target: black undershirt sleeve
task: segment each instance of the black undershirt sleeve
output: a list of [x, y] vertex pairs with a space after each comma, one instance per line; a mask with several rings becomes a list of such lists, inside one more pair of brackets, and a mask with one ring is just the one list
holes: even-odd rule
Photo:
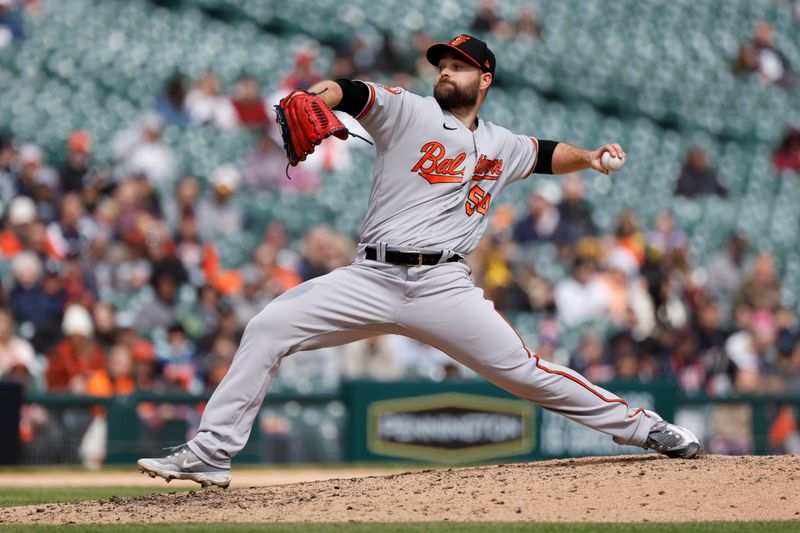
[[558, 144], [558, 141], [546, 140], [538, 140], [538, 146], [539, 152], [537, 156], [537, 161], [532, 173], [543, 174], [553, 174], [552, 167], [552, 159], [555, 148]]
[[363, 110], [367, 103], [369, 96], [369, 90], [366, 84], [360, 81], [343, 79], [339, 79], [335, 81], [340, 87], [344, 96], [340, 102], [334, 109], [345, 112], [354, 117], [355, 117]]

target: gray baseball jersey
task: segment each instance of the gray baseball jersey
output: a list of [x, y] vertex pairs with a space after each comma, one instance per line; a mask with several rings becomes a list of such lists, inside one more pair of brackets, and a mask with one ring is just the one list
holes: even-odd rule
[[[481, 289], [475, 286], [465, 263], [444, 261], [454, 253], [466, 254], [474, 249], [485, 229], [492, 199], [504, 186], [529, 175], [537, 162], [537, 141], [480, 120], [474, 133], [432, 99], [369, 83], [369, 101], [357, 117], [374, 138], [378, 157], [357, 260], [351, 265], [301, 284], [272, 301], [248, 323], [231, 367], [206, 406], [197, 436], [187, 444], [198, 457], [214, 467], [225, 468], [246, 442], [274, 372], [283, 358], [298, 351], [339, 345], [382, 334], [403, 334], [439, 349], [509, 392], [610, 435], [620, 444], [643, 445], [651, 428], [651, 420], [643, 410], [630, 408], [624, 400], [590, 382], [573, 370], [541, 360], [484, 297]], [[383, 262], [387, 248], [443, 251], [439, 264], [431, 266], [399, 266]], [[365, 260], [364, 247], [370, 245], [377, 247], [376, 260]]]
[[465, 127], [455, 116], [440, 107], [433, 97], [424, 98], [404, 90], [367, 82], [370, 93], [368, 102], [357, 118], [375, 140], [377, 155], [368, 210], [362, 233], [362, 241], [370, 243], [385, 242], [394, 246], [450, 250], [467, 256], [477, 245], [488, 223], [487, 214], [493, 198], [507, 185], [530, 175], [535, 165], [538, 143], [533, 137], [512, 134], [506, 129], [480, 119], [474, 132]]

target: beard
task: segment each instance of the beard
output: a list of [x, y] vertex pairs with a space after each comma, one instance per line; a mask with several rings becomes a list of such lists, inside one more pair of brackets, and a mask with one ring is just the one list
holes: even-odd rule
[[476, 78], [475, 82], [465, 87], [461, 87], [452, 81], [445, 81], [441, 80], [434, 86], [434, 97], [441, 107], [446, 110], [465, 108], [471, 108], [476, 104], [479, 94], [480, 78]]

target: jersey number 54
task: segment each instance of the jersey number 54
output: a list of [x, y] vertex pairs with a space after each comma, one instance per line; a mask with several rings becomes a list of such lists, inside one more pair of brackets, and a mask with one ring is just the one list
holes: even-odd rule
[[476, 185], [470, 189], [465, 205], [465, 209], [468, 216], [472, 216], [476, 212], [484, 216], [488, 211], [491, 200], [491, 194], [486, 192], [479, 186]]

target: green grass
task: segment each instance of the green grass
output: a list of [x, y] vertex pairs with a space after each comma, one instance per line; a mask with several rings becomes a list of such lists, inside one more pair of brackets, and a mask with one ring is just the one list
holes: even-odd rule
[[730, 522], [651, 524], [545, 524], [523, 523], [441, 523], [384, 524], [232, 524], [176, 524], [69, 526], [4, 526], [2, 531], [19, 532], [55, 532], [59, 531], [105, 533], [144, 531], [151, 533], [171, 533], [175, 532], [208, 533], [220, 532], [225, 533], [263, 532], [270, 533], [351, 533], [397, 533], [401, 532], [420, 533], [426, 532], [443, 533], [495, 533], [499, 531], [506, 533], [528, 532], [541, 533], [561, 533], [605, 531], [616, 533], [654, 533], [742, 533], [759, 532], [780, 533], [797, 531], [799, 525], [795, 522]]
[[88, 500], [106, 499], [115, 496], [121, 497], [130, 496], [141, 496], [155, 493], [186, 492], [193, 487], [166, 487], [150, 487], [26, 487], [14, 488], [0, 487], [0, 507], [51, 503], [72, 502]]

